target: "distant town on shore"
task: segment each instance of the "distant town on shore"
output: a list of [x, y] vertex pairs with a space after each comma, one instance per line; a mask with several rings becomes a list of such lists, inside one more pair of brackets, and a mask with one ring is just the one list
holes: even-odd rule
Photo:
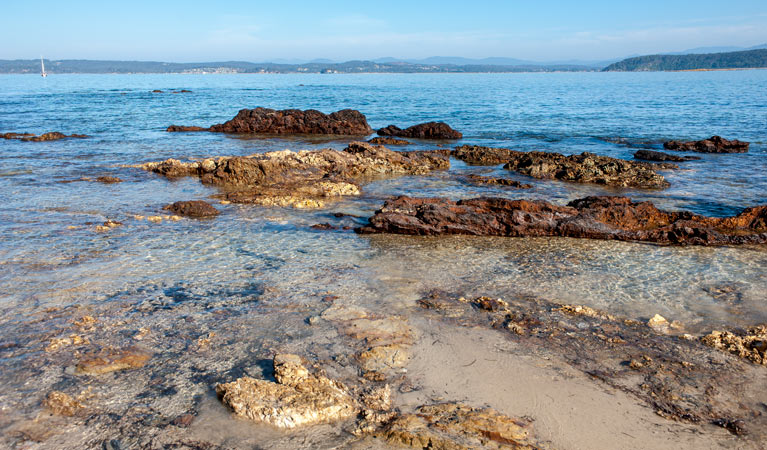
[[[143, 61], [59, 60], [44, 60], [47, 73], [61, 74], [88, 73], [92, 74], [163, 73], [197, 74], [274, 73], [324, 73], [328, 74], [345, 73], [477, 73], [623, 71], [671, 71], [767, 68], [767, 44], [740, 51], [702, 53], [692, 50], [687, 54], [670, 54], [638, 56], [618, 61], [572, 61], [543, 63], [507, 58], [472, 59], [453, 57], [433, 57], [420, 60], [400, 60], [393, 58], [384, 58], [373, 61], [358, 61], [336, 62], [324, 60], [317, 60], [305, 63], [257, 63], [237, 61], [222, 62], [178, 63]], [[0, 74], [38, 74], [42, 63], [39, 59], [24, 60], [0, 60]]]

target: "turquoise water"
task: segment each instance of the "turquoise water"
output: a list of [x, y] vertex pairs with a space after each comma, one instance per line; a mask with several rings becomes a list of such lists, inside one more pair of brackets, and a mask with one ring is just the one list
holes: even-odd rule
[[[307, 275], [306, 290], [317, 267], [349, 266], [358, 271], [342, 289], [352, 291], [369, 276], [363, 267], [412, 248], [404, 257], [425, 268], [418, 284], [448, 284], [452, 281], [436, 274], [446, 265], [442, 259], [432, 260], [446, 245], [457, 254], [465, 254], [453, 276], [466, 278], [471, 261], [484, 261], [472, 282], [493, 284], [501, 295], [521, 291], [612, 308], [634, 316], [665, 308], [692, 321], [731, 320], [725, 308], [712, 300], [706, 286], [719, 283], [740, 285], [739, 304], [757, 317], [765, 318], [765, 252], [751, 249], [670, 249], [642, 245], [567, 240], [502, 240], [501, 244], [451, 247], [462, 239], [372, 238], [346, 233], [318, 233], [307, 228], [318, 221], [357, 226], [391, 195], [402, 194], [463, 198], [481, 195], [542, 198], [560, 202], [592, 194], [624, 195], [652, 200], [663, 207], [713, 215], [735, 214], [744, 207], [767, 202], [767, 71], [734, 71], [730, 72], [374, 75], [106, 75], [0, 76], [0, 131], [86, 133], [91, 139], [38, 143], [0, 141], [0, 245], [2, 308], [12, 313], [18, 305], [60, 305], [106, 300], [128, 289], [164, 286], [211, 284], [248, 289], [256, 275], [281, 281]], [[692, 139], [718, 134], [753, 142], [749, 154], [703, 156], [702, 160], [682, 164], [682, 170], [665, 172], [673, 187], [660, 191], [643, 191], [535, 180], [531, 191], [513, 191], [462, 184], [454, 175], [469, 172], [505, 174], [501, 168], [472, 168], [454, 160], [450, 172], [380, 181], [364, 187], [362, 198], [347, 199], [315, 212], [230, 205], [218, 207], [225, 213], [214, 222], [185, 221], [159, 224], [132, 221], [132, 214], [156, 215], [162, 206], [176, 200], [206, 197], [216, 192], [192, 179], [171, 181], [123, 165], [166, 159], [248, 154], [279, 149], [343, 148], [347, 141], [320, 139], [266, 139], [203, 133], [165, 133], [169, 124], [208, 125], [225, 121], [243, 107], [314, 108], [327, 112], [345, 108], [360, 109], [374, 128], [442, 119], [464, 133], [463, 143], [574, 153], [585, 151], [628, 159], [638, 146], [658, 148], [665, 138]], [[69, 181], [108, 173], [127, 180], [117, 185]], [[118, 219], [127, 225], [106, 235], [93, 232], [92, 224]], [[332, 212], [349, 212], [361, 218], [334, 219]], [[421, 142], [412, 148], [434, 148], [435, 143]], [[182, 88], [193, 93], [171, 94]]]
[[[639, 73], [360, 75], [104, 75], [0, 76], [0, 131], [85, 133], [92, 138], [35, 143], [0, 140], [0, 393], [0, 430], [36, 418], [45, 393], [55, 389], [76, 393], [87, 386], [95, 388], [100, 409], [135, 425], [138, 410], [169, 418], [189, 410], [215, 410], [205, 423], [221, 423], [221, 442], [249, 429], [231, 420], [212, 392], [214, 384], [246, 374], [260, 376], [260, 364], [277, 349], [328, 359], [346, 351], [331, 325], [308, 326], [305, 319], [327, 307], [322, 297], [335, 296], [343, 304], [357, 304], [378, 313], [419, 314], [414, 301], [434, 288], [469, 296], [536, 296], [563, 303], [583, 304], [644, 321], [658, 312], [694, 333], [722, 326], [745, 326], [767, 321], [767, 251], [763, 248], [678, 248], [632, 243], [554, 238], [359, 236], [350, 231], [316, 231], [310, 225], [326, 222], [339, 226], [360, 226], [391, 195], [470, 197], [482, 195], [545, 199], [560, 203], [587, 195], [606, 194], [652, 200], [661, 207], [719, 216], [767, 202], [767, 71]], [[193, 179], [170, 180], [128, 166], [148, 161], [248, 154], [281, 149], [343, 148], [349, 140], [260, 138], [203, 133], [165, 133], [168, 124], [208, 125], [228, 120], [240, 109], [258, 106], [332, 111], [350, 107], [364, 112], [373, 128], [442, 119], [465, 134], [461, 143], [415, 143], [411, 149], [470, 144], [572, 153], [589, 152], [629, 159], [637, 147], [660, 148], [664, 139], [700, 139], [714, 134], [753, 142], [748, 154], [707, 155], [664, 174], [673, 186], [666, 190], [644, 191], [528, 179], [496, 167], [471, 167], [453, 160], [449, 172], [377, 181], [364, 186], [361, 197], [343, 199], [317, 211], [215, 204], [222, 214], [214, 220], [151, 223], [133, 216], [162, 214], [162, 206], [178, 200], [205, 199], [217, 192]], [[97, 317], [97, 330], [85, 335], [94, 346], [123, 348], [138, 343], [155, 353], [147, 367], [94, 379], [71, 375], [78, 350], [45, 353], [50, 339], [78, 332], [71, 322], [85, 313]], [[533, 189], [520, 191], [464, 184], [459, 176], [467, 173], [498, 174], [534, 184]], [[83, 427], [69, 444], [107, 438], [118, 422], [104, 428]], [[110, 185], [77, 180], [102, 175], [116, 175], [126, 182]], [[103, 234], [93, 229], [109, 218], [125, 225]], [[197, 349], [196, 341], [214, 333], [210, 352]], [[242, 436], [229, 445], [254, 447]], [[260, 431], [260, 443], [274, 431]], [[187, 94], [168, 93], [181, 88], [193, 91]], [[283, 448], [296, 448], [297, 442], [281, 443]]]

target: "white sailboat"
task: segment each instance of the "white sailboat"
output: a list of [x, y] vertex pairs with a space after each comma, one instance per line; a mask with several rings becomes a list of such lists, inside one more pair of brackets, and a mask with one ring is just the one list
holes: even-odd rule
[[47, 74], [45, 70], [44, 63], [42, 56], [41, 57], [41, 76], [43, 77], [47, 77]]

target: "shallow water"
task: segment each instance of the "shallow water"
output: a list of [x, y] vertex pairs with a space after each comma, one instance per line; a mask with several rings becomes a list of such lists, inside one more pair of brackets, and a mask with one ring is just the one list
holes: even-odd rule
[[[559, 238], [523, 239], [472, 237], [359, 236], [350, 231], [326, 232], [309, 229], [315, 223], [358, 226], [392, 194], [465, 198], [481, 195], [548, 199], [559, 203], [593, 194], [625, 195], [653, 201], [661, 207], [718, 216], [733, 214], [746, 207], [767, 202], [767, 71], [728, 72], [420, 75], [106, 75], [0, 76], [0, 131], [86, 133], [91, 139], [36, 143], [0, 140], [0, 309], [3, 340], [20, 342], [32, 335], [45, 336], [50, 329], [29, 329], [27, 321], [51, 307], [93, 307], [134, 324], [131, 333], [148, 322], [172, 334], [174, 317], [187, 317], [201, 333], [210, 329], [229, 342], [248, 342], [231, 350], [233, 357], [246, 359], [276, 342], [297, 348], [322, 341], [322, 328], [306, 329], [304, 318], [322, 309], [321, 297], [331, 294], [378, 311], [396, 311], [409, 305], [427, 290], [438, 288], [467, 295], [536, 296], [563, 303], [585, 304], [641, 320], [658, 313], [683, 323], [688, 331], [704, 331], [723, 324], [742, 326], [767, 321], [767, 252], [762, 248], [683, 248]], [[171, 180], [122, 166], [161, 159], [249, 154], [280, 149], [343, 148], [349, 140], [250, 138], [204, 133], [165, 133], [169, 124], [208, 125], [230, 119], [241, 107], [313, 108], [328, 112], [344, 108], [361, 109], [373, 128], [442, 119], [464, 133], [461, 143], [573, 153], [588, 152], [630, 159], [636, 145], [658, 148], [664, 139], [697, 139], [716, 134], [753, 142], [748, 154], [702, 155], [703, 160], [681, 163], [682, 169], [663, 173], [673, 186], [662, 191], [641, 191], [531, 179], [491, 167], [472, 167], [454, 160], [449, 172], [376, 181], [364, 186], [362, 197], [341, 200], [317, 211], [216, 204], [223, 214], [214, 220], [153, 223], [131, 219], [133, 214], [152, 215], [172, 201], [205, 198], [217, 192], [193, 179]], [[517, 191], [467, 185], [454, 176], [463, 173], [501, 174], [533, 184], [532, 190]], [[30, 370], [22, 360], [37, 357], [33, 352], [2, 363], [4, 391], [17, 390]], [[114, 186], [74, 180], [108, 174], [127, 180]], [[258, 315], [257, 325], [242, 327], [235, 319], [222, 319], [217, 310], [238, 316]], [[92, 227], [108, 219], [126, 224], [108, 233], [95, 233]], [[435, 143], [420, 143], [408, 148], [434, 148]], [[353, 215], [336, 219], [335, 211]], [[168, 93], [183, 88], [193, 93]]]

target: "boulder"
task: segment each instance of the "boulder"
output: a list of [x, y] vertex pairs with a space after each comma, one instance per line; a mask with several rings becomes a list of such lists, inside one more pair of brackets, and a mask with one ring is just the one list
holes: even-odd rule
[[390, 125], [377, 131], [377, 134], [381, 136], [387, 136], [422, 139], [460, 139], [464, 136], [459, 132], [453, 129], [444, 122], [429, 122], [421, 124], [414, 125], [403, 130], [394, 125]]
[[203, 218], [214, 217], [218, 215], [219, 211], [208, 202], [200, 200], [195, 200], [191, 201], [179, 201], [169, 205], [167, 205], [162, 209], [170, 211], [177, 215], [196, 218]]
[[213, 132], [259, 134], [310, 134], [333, 135], [369, 135], [372, 131], [363, 114], [355, 110], [347, 109], [328, 114], [315, 110], [305, 110], [291, 109], [279, 111], [260, 107], [253, 109], [243, 109], [232, 119], [224, 123], [211, 126], [208, 130]]
[[657, 209], [651, 202], [634, 202], [626, 197], [589, 197], [572, 201], [565, 207], [538, 200], [512, 200], [500, 198], [478, 198], [454, 202], [443, 198], [414, 198], [402, 196], [386, 202], [381, 210], [376, 211], [368, 226], [356, 229], [360, 233], [386, 233], [420, 235], [458, 234], [519, 237], [536, 236], [555, 236], [628, 241], [640, 241], [676, 245], [734, 245], [767, 243], [767, 205], [747, 209], [735, 216], [722, 218], [705, 217], [686, 212], [669, 212]]
[[683, 162], [693, 160], [700, 160], [700, 157], [692, 156], [678, 156], [656, 151], [648, 150], [639, 150], [633, 154], [634, 158], [640, 160], [663, 162]]
[[664, 143], [664, 148], [668, 150], [696, 152], [703, 153], [744, 153], [748, 151], [749, 143], [737, 140], [728, 140], [718, 136], [712, 136], [711, 138], [697, 141], [682, 141], [672, 140]]

